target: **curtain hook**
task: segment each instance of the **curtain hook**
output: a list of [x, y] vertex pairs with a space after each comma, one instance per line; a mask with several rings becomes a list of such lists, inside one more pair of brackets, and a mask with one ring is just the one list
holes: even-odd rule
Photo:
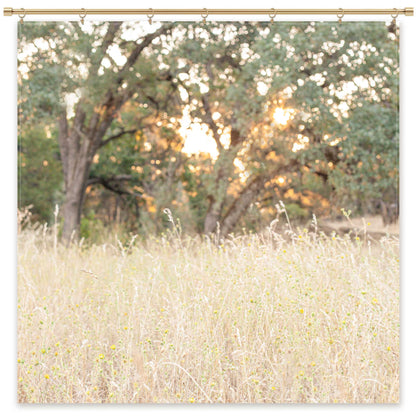
[[396, 25], [396, 20], [399, 15], [399, 13], [397, 9], [396, 8], [392, 9], [396, 12], [391, 15], [391, 16], [393, 20], [393, 24]]
[[87, 12], [85, 8], [83, 8], [82, 7], [81, 12], [79, 15], [81, 23], [82, 24], [84, 24], [84, 21], [86, 20], [84, 20], [87, 15]]
[[337, 12], [338, 22], [341, 23], [342, 23], [342, 18], [344, 17], [345, 13], [343, 9], [342, 8], [338, 9], [341, 11], [338, 13]]
[[154, 13], [152, 8], [150, 8], [149, 11], [151, 13], [147, 14], [148, 20], [150, 25], [152, 24], [152, 20], [154, 16]]
[[207, 20], [208, 14], [209, 14], [207, 9], [205, 8], [204, 7], [203, 12], [201, 15], [203, 23], [206, 24], [206, 18]]
[[275, 18], [277, 14], [277, 9], [276, 11], [273, 7], [271, 10], [271, 14], [270, 12], [269, 16], [271, 20], [269, 21], [272, 23], [274, 22], [274, 18]]
[[20, 19], [20, 23], [23, 23], [23, 20], [26, 15], [26, 11], [25, 9], [21, 9], [21, 13], [18, 14], [18, 16]]

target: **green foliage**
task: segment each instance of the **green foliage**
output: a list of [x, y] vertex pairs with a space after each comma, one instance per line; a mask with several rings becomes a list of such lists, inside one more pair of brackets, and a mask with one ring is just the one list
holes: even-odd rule
[[59, 158], [59, 151], [56, 139], [56, 132], [52, 130], [47, 138], [48, 127], [37, 125], [27, 129], [20, 129], [20, 134], [18, 140], [18, 170], [19, 174], [18, 191], [18, 207], [22, 208], [32, 205], [31, 210], [35, 220], [42, 222], [52, 222], [55, 204], [60, 204], [62, 201], [62, 193], [63, 181], [61, 164]]
[[192, 223], [197, 232], [202, 233], [204, 228], [204, 221], [209, 202], [208, 199], [208, 189], [202, 184], [207, 175], [202, 174], [195, 174], [195, 171], [198, 167], [204, 169], [209, 169], [211, 164], [211, 160], [202, 158], [197, 159], [195, 158], [187, 161], [184, 166], [184, 171], [181, 178], [184, 185], [184, 189], [186, 192], [189, 199], [188, 205]]
[[93, 242], [94, 237], [98, 237], [103, 234], [104, 226], [101, 220], [96, 217], [95, 213], [91, 210], [81, 219], [80, 230], [80, 234], [81, 238], [83, 238]]
[[[393, 112], [390, 108], [376, 103], [371, 105], [368, 104], [356, 109], [351, 115], [347, 123], [349, 129], [347, 138], [343, 141], [341, 147], [342, 153], [341, 160], [331, 176], [331, 181], [335, 187], [338, 199], [344, 203], [349, 199], [357, 202], [355, 208], [364, 213], [371, 211], [372, 206], [381, 200], [390, 204], [398, 202], [399, 154], [398, 121], [398, 113]], [[348, 180], [344, 180], [347, 174]]]
[[285, 204], [285, 207], [288, 215], [291, 220], [305, 220], [309, 218], [309, 211], [303, 208], [298, 204], [294, 203], [287, 203], [289, 204]]

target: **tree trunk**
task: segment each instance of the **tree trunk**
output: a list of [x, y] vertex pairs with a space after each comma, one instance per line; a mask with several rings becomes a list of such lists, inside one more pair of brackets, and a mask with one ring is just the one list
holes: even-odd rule
[[238, 196], [236, 197], [223, 218], [220, 229], [221, 231], [221, 236], [225, 236], [231, 232], [235, 227], [240, 219], [244, 214], [252, 203], [256, 201], [260, 194], [264, 191], [266, 182], [280, 173], [292, 171], [292, 170], [297, 168], [299, 162], [296, 160], [290, 160], [286, 164], [268, 172], [264, 172], [255, 177], [248, 182], [246, 187], [242, 189]]
[[[64, 224], [63, 229], [63, 239], [68, 242], [73, 236], [77, 237], [79, 229], [82, 209], [89, 172], [93, 155], [93, 151], [87, 151], [92, 148], [85, 141], [90, 142], [90, 140], [84, 139], [80, 146], [80, 140], [73, 134], [66, 139], [66, 146], [61, 146], [61, 153], [64, 167], [65, 197], [63, 209]], [[60, 142], [64, 142], [65, 138], [60, 138]]]
[[79, 106], [75, 115], [71, 131], [69, 131], [67, 117], [65, 111], [61, 116], [59, 123], [59, 136], [58, 136], [63, 169], [65, 188], [65, 197], [63, 209], [64, 224], [63, 229], [63, 239], [68, 242], [72, 237], [77, 236], [79, 229], [82, 209], [86, 187], [92, 159], [97, 149], [97, 143], [93, 144], [95, 140], [82, 133], [82, 128], [85, 118], [85, 114]]
[[399, 213], [398, 204], [396, 203], [387, 203], [382, 200], [380, 200], [381, 212], [382, 219], [383, 221], [383, 225], [388, 225], [393, 224], [397, 222], [399, 217]]
[[[78, 233], [80, 224], [82, 208], [90, 169], [93, 158], [99, 148], [129, 131], [126, 131], [103, 140], [111, 124], [118, 112], [137, 90], [133, 85], [128, 90], [122, 87], [123, 81], [131, 68], [135, 63], [145, 48], [149, 46], [154, 39], [167, 32], [173, 26], [169, 24], [163, 26], [156, 31], [143, 37], [142, 41], [136, 44], [124, 65], [118, 73], [117, 81], [103, 95], [103, 101], [95, 107], [94, 111], [88, 119], [84, 110], [84, 103], [82, 97], [77, 104], [74, 117], [69, 128], [65, 107], [63, 109], [58, 121], [59, 131], [58, 137], [65, 184], [65, 200], [63, 210], [64, 219], [63, 238], [68, 242], [74, 234]], [[102, 44], [90, 70], [89, 77], [94, 78], [97, 74], [100, 64], [121, 24], [120, 22], [112, 22], [109, 27]]]
[[65, 241], [70, 241], [72, 237], [78, 237], [78, 233], [80, 224], [84, 193], [85, 189], [83, 184], [78, 182], [72, 185], [70, 189], [67, 189], [65, 195], [65, 200], [63, 208], [64, 223], [63, 228], [63, 232], [62, 236]]
[[221, 232], [221, 236], [225, 236], [231, 232], [234, 229], [241, 217], [246, 211], [249, 207], [257, 198], [260, 193], [263, 189], [263, 184], [264, 180], [263, 176], [258, 176], [251, 181], [247, 186], [247, 187], [242, 190], [239, 195], [234, 201], [230, 207], [225, 215], [220, 228]]
[[211, 187], [208, 198], [210, 202], [205, 218], [204, 225], [204, 233], [209, 234], [215, 231], [217, 226], [217, 222], [220, 222], [223, 209], [226, 201], [228, 190], [230, 184], [229, 179], [234, 174], [234, 161], [237, 156], [240, 146], [241, 137], [236, 129], [231, 130], [231, 136], [234, 141], [231, 141], [230, 147], [227, 149], [221, 147], [219, 156], [215, 163], [213, 175], [215, 180]]
[[206, 234], [210, 234], [214, 232], [220, 219], [223, 204], [222, 202], [224, 201], [219, 201], [211, 199], [207, 213], [205, 217], [204, 226], [204, 233]]

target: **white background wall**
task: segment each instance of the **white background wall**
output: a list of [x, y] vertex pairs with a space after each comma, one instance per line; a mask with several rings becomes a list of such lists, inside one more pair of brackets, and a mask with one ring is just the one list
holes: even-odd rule
[[[340, 0], [336, 2], [329, 0], [294, 0], [289, 2], [266, 0], [175, 0], [149, 0], [140, 2], [130, 0], [108, 1], [100, 0], [64, 1], [40, 0], [1, 0], [0, 33], [0, 108], [0, 145], [0, 199], [0, 242], [1, 310], [0, 321], [3, 327], [0, 331], [0, 370], [1, 394], [0, 409], [4, 415], [28, 412], [39, 415], [60, 413], [71, 414], [111, 414], [140, 412], [146, 414], [208, 414], [214, 413], [244, 415], [259, 411], [266, 415], [277, 413], [287, 415], [349, 413], [370, 415], [397, 414], [416, 414], [416, 359], [415, 326], [416, 316], [416, 213], [416, 177], [415, 173], [416, 141], [415, 127], [416, 117], [416, 90], [415, 86], [416, 68], [416, 17], [399, 17], [401, 31], [401, 191], [401, 325], [401, 405], [377, 406], [366, 406], [316, 405], [310, 406], [294, 405], [198, 406], [113, 406], [16, 406], [16, 201], [17, 197], [16, 140], [16, 57], [17, 17], [2, 17], [3, 7], [25, 8], [225, 8], [391, 8], [416, 7], [415, 0]], [[313, 20], [312, 16], [285, 16], [275, 20]], [[381, 20], [389, 17], [348, 17], [344, 20]], [[126, 16], [122, 19], [138, 20], [147, 18]], [[52, 17], [53, 20], [67, 20], [67, 17]], [[317, 20], [328, 20], [337, 18], [328, 16]]]

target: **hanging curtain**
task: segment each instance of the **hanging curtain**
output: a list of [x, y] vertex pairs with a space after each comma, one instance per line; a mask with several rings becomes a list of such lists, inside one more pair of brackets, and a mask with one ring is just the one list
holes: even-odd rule
[[399, 37], [396, 22], [213, 22], [157, 22], [150, 16], [149, 21], [131, 22], [26, 22], [18, 24], [18, 163], [19, 169], [18, 402], [55, 402], [180, 403], [209, 402], [256, 403], [398, 402], [398, 325], [399, 109]]

